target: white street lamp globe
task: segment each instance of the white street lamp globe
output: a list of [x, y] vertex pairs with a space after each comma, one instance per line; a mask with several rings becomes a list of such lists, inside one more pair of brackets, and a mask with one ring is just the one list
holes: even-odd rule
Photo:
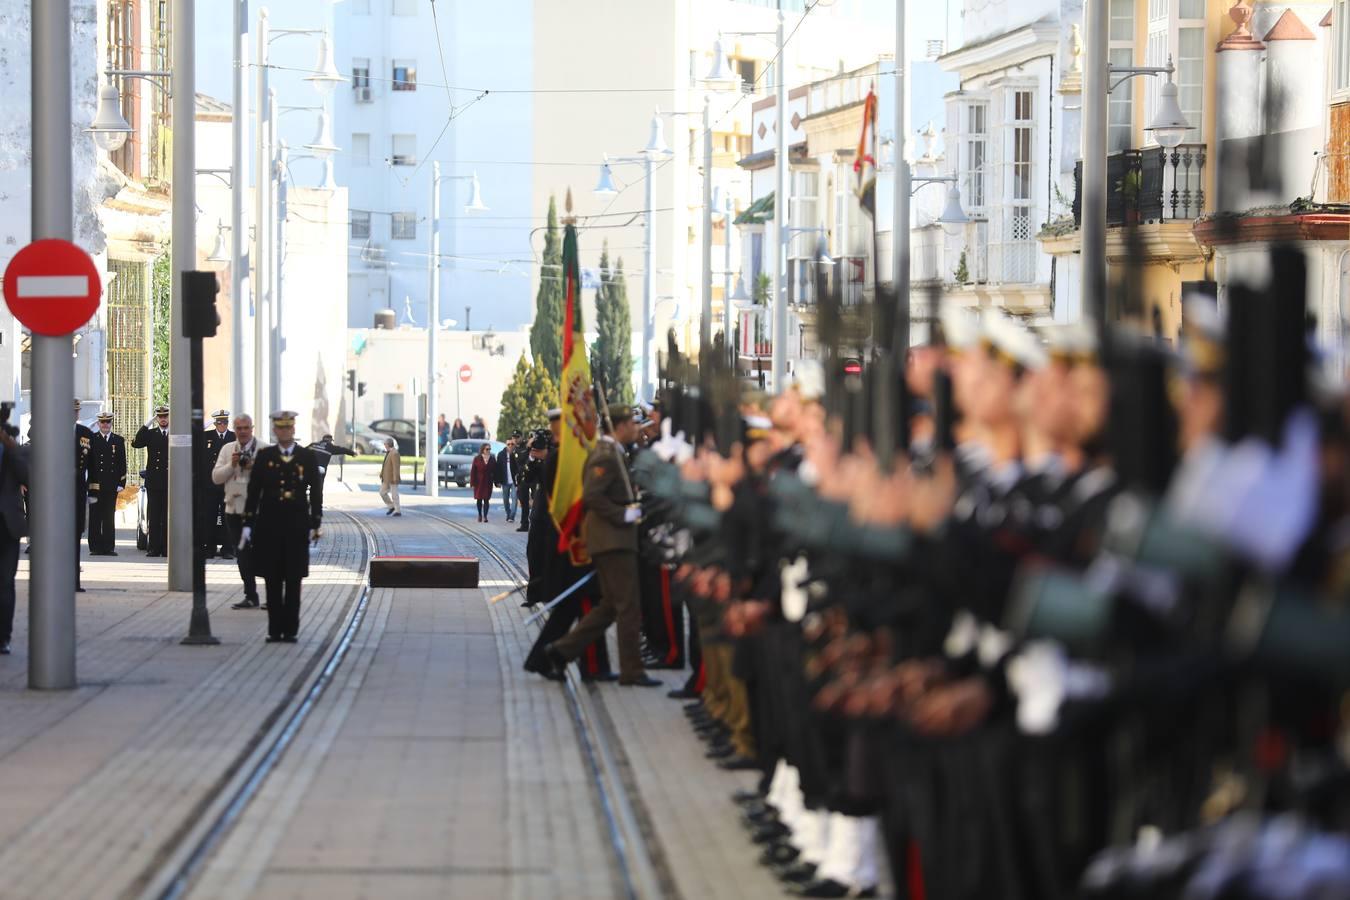
[[489, 208], [484, 205], [481, 194], [480, 183], [475, 172], [471, 177], [471, 191], [470, 200], [465, 209], [466, 213], [481, 212], [487, 212]]
[[602, 169], [599, 181], [593, 192], [598, 196], [607, 197], [613, 196], [618, 193], [613, 181], [611, 167], [607, 161], [602, 164]]
[[1158, 109], [1153, 121], [1145, 130], [1151, 133], [1159, 146], [1169, 149], [1174, 148], [1181, 143], [1190, 127], [1179, 106], [1178, 99], [1178, 90], [1175, 84], [1169, 80], [1161, 87]]
[[106, 84], [100, 91], [97, 113], [87, 132], [93, 135], [98, 146], [111, 154], [122, 147], [133, 130], [120, 111], [120, 93], [114, 84]]
[[227, 247], [223, 236], [225, 228], [222, 222], [218, 221], [218, 225], [215, 245], [211, 253], [207, 258], [208, 262], [221, 263], [227, 263], [232, 261], [230, 253]]
[[944, 210], [937, 220], [947, 235], [956, 236], [970, 220], [962, 208], [959, 188], [954, 182], [947, 193], [947, 200]]
[[304, 146], [317, 156], [322, 157], [328, 156], [341, 149], [335, 145], [332, 136], [330, 119], [326, 110], [321, 110], [315, 136], [312, 142]]
[[304, 80], [309, 81], [320, 95], [325, 96], [331, 93], [337, 84], [345, 81], [338, 71], [335, 65], [328, 36], [326, 34], [320, 39], [318, 59], [315, 66], [315, 73], [307, 76]]
[[649, 140], [643, 152], [652, 156], [669, 156], [674, 153], [667, 144], [664, 137], [662, 121], [658, 110], [651, 119]]

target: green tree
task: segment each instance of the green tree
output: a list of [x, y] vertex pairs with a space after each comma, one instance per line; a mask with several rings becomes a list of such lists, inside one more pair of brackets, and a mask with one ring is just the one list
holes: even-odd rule
[[757, 344], [767, 341], [765, 333], [765, 320], [768, 315], [770, 294], [772, 285], [771, 278], [767, 274], [761, 273], [755, 283], [754, 302], [760, 309], [754, 319], [754, 330], [753, 341]]
[[562, 366], [563, 289], [562, 270], [562, 243], [558, 224], [555, 198], [550, 196], [539, 287], [536, 299], [536, 311], [530, 334], [530, 346], [533, 357], [542, 362], [555, 380], [560, 379]]
[[559, 404], [559, 388], [542, 361], [536, 358], [531, 365], [523, 353], [518, 361], [511, 381], [502, 395], [496, 434], [502, 438], [509, 436], [515, 431], [526, 433], [532, 429], [547, 426], [547, 410]]
[[169, 401], [170, 379], [170, 336], [172, 275], [170, 254], [166, 252], [155, 260], [152, 267], [152, 334], [151, 357], [152, 376], [151, 393], [151, 406], [167, 405]]
[[609, 266], [607, 241], [602, 251], [600, 267], [601, 280], [596, 299], [596, 307], [598, 338], [592, 349], [591, 360], [592, 376], [604, 386], [610, 402], [633, 403], [631, 337], [631, 315], [626, 294], [626, 284], [621, 257], [613, 270]]

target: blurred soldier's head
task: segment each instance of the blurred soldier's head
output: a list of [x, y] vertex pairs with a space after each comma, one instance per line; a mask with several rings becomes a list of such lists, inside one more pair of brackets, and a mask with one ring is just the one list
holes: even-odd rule
[[99, 413], [98, 420], [98, 428], [101, 434], [106, 436], [112, 431], [113, 417], [113, 413]]
[[562, 416], [560, 408], [551, 408], [547, 413], [549, 425], [549, 429], [552, 434], [553, 440], [555, 444], [561, 442], [562, 426]]
[[158, 406], [155, 411], [157, 421], [160, 428], [167, 428], [169, 423], [169, 408], [166, 406]]
[[288, 445], [293, 443], [295, 434], [295, 421], [298, 413], [287, 410], [275, 412], [271, 416], [273, 431], [277, 442], [282, 445]]
[[631, 406], [624, 404], [611, 404], [608, 411], [615, 440], [622, 444], [627, 445], [636, 441], [639, 429], [633, 414], [633, 410]]

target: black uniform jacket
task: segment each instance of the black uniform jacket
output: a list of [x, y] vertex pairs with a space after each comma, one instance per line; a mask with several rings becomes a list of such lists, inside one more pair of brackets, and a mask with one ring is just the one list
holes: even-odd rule
[[142, 426], [132, 442], [132, 448], [147, 449], [145, 485], [150, 490], [167, 490], [169, 437], [156, 426]]
[[309, 531], [320, 527], [322, 516], [322, 480], [315, 451], [296, 444], [289, 459], [274, 445], [263, 448], [255, 458], [249, 484], [244, 516], [246, 525], [253, 528], [252, 542], [258, 574], [267, 577], [295, 578], [308, 576]]
[[98, 499], [115, 495], [125, 487], [127, 475], [127, 456], [125, 439], [120, 435], [110, 432], [106, 438], [101, 433], [95, 432], [90, 442], [88, 460], [88, 490], [91, 498]]

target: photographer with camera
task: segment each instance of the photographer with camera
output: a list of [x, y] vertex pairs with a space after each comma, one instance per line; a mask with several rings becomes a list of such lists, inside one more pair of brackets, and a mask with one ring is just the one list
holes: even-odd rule
[[235, 548], [236, 561], [245, 590], [245, 598], [232, 606], [236, 609], [251, 609], [260, 608], [255, 571], [254, 550], [252, 545], [240, 546], [246, 498], [254, 461], [258, 452], [267, 445], [255, 438], [253, 420], [247, 414], [239, 414], [234, 419], [235, 440], [222, 446], [212, 471], [212, 482], [224, 488], [225, 521], [231, 545]]
[[517, 498], [520, 506], [520, 524], [516, 531], [528, 533], [530, 529], [534, 492], [541, 480], [541, 475], [544, 462], [553, 443], [551, 432], [546, 428], [533, 430], [528, 439], [519, 442], [515, 461]]
[[16, 440], [19, 430], [9, 424], [13, 403], [0, 403], [0, 655], [9, 655], [16, 600], [15, 580], [19, 557], [19, 542], [26, 532], [26, 520], [22, 492], [29, 481], [28, 450], [19, 446]]

